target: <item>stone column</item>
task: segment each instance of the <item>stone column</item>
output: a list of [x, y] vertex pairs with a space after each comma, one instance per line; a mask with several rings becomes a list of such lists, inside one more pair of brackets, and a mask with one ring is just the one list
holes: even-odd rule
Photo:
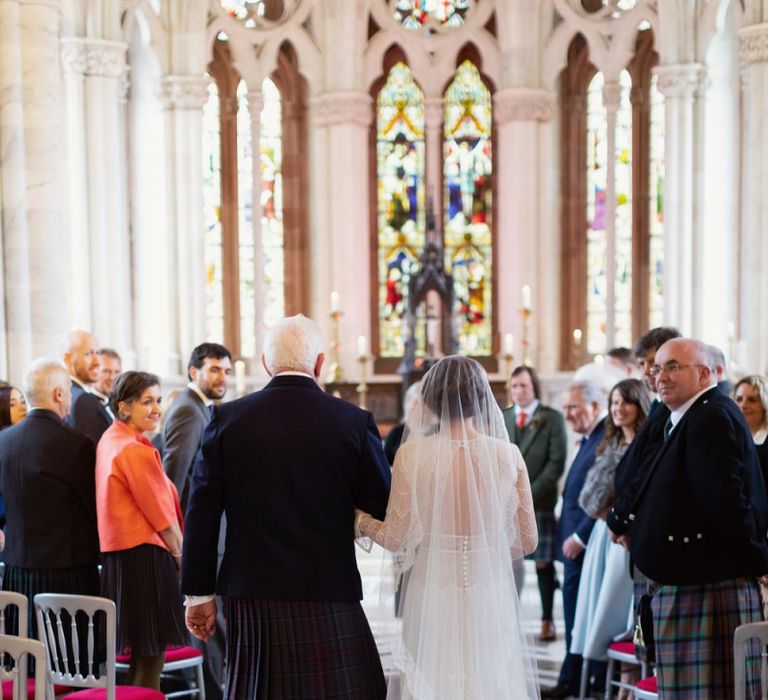
[[193, 348], [205, 340], [205, 272], [203, 235], [204, 231], [202, 181], [202, 109], [208, 98], [207, 88], [209, 80], [203, 77], [174, 75], [163, 78], [161, 87], [166, 113], [168, 191], [172, 200], [169, 204], [169, 243], [168, 258], [171, 262], [168, 273], [174, 295], [169, 313], [170, 329], [170, 351], [168, 361], [168, 374], [184, 376], [187, 357]]
[[2, 237], [2, 286], [4, 302], [4, 312], [0, 321], [3, 340], [0, 344], [0, 370], [3, 376], [15, 383], [19, 382], [32, 353], [30, 279], [26, 210], [27, 204], [26, 160], [25, 156], [20, 13], [19, 0], [0, 0], [0, 233]]
[[313, 156], [322, 157], [322, 161], [314, 164], [313, 175], [320, 180], [312, 185], [316, 195], [312, 200], [313, 206], [320, 197], [326, 200], [320, 219], [316, 219], [312, 245], [315, 315], [318, 321], [322, 323], [326, 342], [330, 339], [328, 316], [330, 291], [339, 291], [344, 314], [340, 327], [341, 365], [348, 379], [357, 379], [358, 371], [355, 361], [357, 335], [370, 335], [371, 323], [369, 258], [370, 254], [369, 187], [369, 130], [373, 116], [372, 98], [365, 93], [350, 91], [322, 93], [310, 102], [315, 144]]
[[443, 214], [443, 175], [442, 171], [443, 135], [443, 114], [444, 106], [442, 97], [425, 98], [425, 123], [426, 127], [425, 142], [426, 155], [425, 172], [425, 192], [427, 201], [431, 200], [436, 219], [438, 229], [442, 231]]
[[745, 27], [740, 31], [744, 124], [742, 143], [743, 170], [742, 229], [741, 254], [739, 263], [740, 293], [740, 313], [738, 327], [739, 347], [737, 358], [740, 372], [768, 372], [768, 332], [764, 321], [768, 316], [768, 218], [768, 134], [765, 129], [768, 118], [768, 22]]
[[250, 375], [257, 375], [261, 380], [266, 379], [266, 374], [260, 360], [264, 334], [263, 301], [266, 297], [266, 289], [264, 281], [264, 262], [262, 248], [261, 180], [260, 140], [261, 136], [260, 123], [264, 101], [261, 91], [248, 91], [247, 100], [251, 126], [252, 178], [252, 209], [254, 276], [255, 314], [255, 325], [254, 329], [256, 354], [250, 360], [248, 371]]
[[559, 326], [558, 273], [557, 267], [559, 244], [557, 232], [553, 228], [553, 212], [545, 199], [551, 174], [546, 164], [551, 163], [551, 121], [553, 113], [552, 95], [543, 90], [517, 87], [499, 91], [494, 96], [496, 191], [496, 294], [498, 329], [501, 334], [513, 333], [515, 338], [515, 362], [522, 362], [522, 285], [530, 285], [532, 292], [531, 347], [534, 363], [543, 371], [553, 371], [556, 367]]
[[699, 123], [696, 117], [696, 97], [705, 76], [705, 66], [695, 63], [658, 66], [655, 70], [658, 75], [658, 88], [665, 97], [665, 184], [664, 201], [665, 231], [664, 266], [664, 312], [665, 322], [678, 328], [684, 335], [696, 333], [696, 319], [695, 299], [697, 294], [695, 268], [695, 245], [699, 223], [697, 196], [700, 190], [701, 168], [698, 127]]
[[615, 313], [616, 297], [615, 293], [616, 267], [616, 210], [617, 204], [616, 181], [616, 135], [617, 113], [620, 106], [621, 90], [619, 83], [615, 82], [605, 82], [603, 89], [603, 102], [606, 113], [606, 232], [606, 269], [608, 283], [606, 289], [606, 351], [615, 346]]

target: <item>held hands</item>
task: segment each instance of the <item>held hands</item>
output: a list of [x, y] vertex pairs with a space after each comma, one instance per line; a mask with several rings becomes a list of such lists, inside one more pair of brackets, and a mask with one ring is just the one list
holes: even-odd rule
[[562, 550], [564, 555], [567, 559], [574, 560], [580, 556], [585, 549], [573, 535], [572, 535], [563, 542]]
[[215, 600], [212, 600], [198, 605], [188, 606], [186, 610], [185, 618], [187, 629], [198, 639], [205, 642], [214, 634], [217, 609]]

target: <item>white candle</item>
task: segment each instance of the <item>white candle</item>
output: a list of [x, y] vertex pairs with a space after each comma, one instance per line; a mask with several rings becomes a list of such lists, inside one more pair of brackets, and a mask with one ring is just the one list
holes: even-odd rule
[[236, 394], [239, 396], [244, 396], [246, 389], [245, 362], [242, 360], [237, 360], [234, 364], [235, 374]]
[[736, 332], [735, 323], [731, 321], [727, 323], [727, 336], [730, 341], [734, 340], [736, 336]]
[[512, 355], [514, 350], [514, 339], [512, 334], [508, 333], [504, 337], [503, 350], [505, 355]]
[[358, 338], [358, 356], [362, 357], [367, 356], [368, 352], [368, 342], [366, 336], [360, 335]]
[[522, 288], [522, 305], [524, 310], [531, 310], [531, 290], [530, 286], [526, 284]]
[[337, 313], [340, 309], [340, 294], [336, 291], [332, 291], [330, 295], [330, 309], [332, 313]]
[[574, 342], [576, 346], [580, 346], [582, 341], [582, 332], [580, 328], [575, 328], [573, 331], [573, 336]]

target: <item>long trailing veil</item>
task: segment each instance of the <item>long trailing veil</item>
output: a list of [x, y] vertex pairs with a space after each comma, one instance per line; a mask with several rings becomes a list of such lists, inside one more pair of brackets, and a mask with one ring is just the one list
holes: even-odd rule
[[513, 575], [513, 561], [536, 549], [537, 534], [529, 481], [519, 449], [510, 443], [500, 410], [492, 394], [484, 369], [475, 361], [461, 356], [444, 357], [424, 376], [420, 398], [413, 409], [393, 469], [393, 487], [384, 524], [363, 514], [358, 529], [392, 552], [395, 574], [402, 579], [401, 611], [403, 632], [392, 656], [401, 676], [390, 682], [387, 697], [420, 700], [481, 700], [539, 698], [533, 656], [521, 626], [520, 607]]

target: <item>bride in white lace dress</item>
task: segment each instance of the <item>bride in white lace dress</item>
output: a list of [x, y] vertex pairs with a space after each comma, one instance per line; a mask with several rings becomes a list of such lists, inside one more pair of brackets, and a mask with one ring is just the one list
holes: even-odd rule
[[537, 534], [531, 493], [524, 462], [517, 447], [509, 443], [500, 409], [494, 399], [484, 370], [475, 360], [456, 356], [443, 358], [424, 376], [420, 401], [409, 422], [393, 468], [392, 490], [384, 523], [365, 513], [357, 513], [357, 535], [368, 537], [394, 553], [395, 574], [405, 575], [401, 599], [402, 637], [393, 657], [401, 677], [389, 683], [387, 699], [442, 700], [521, 700], [538, 697], [534, 663], [520, 623], [520, 608], [513, 577], [512, 561], [536, 550]]

